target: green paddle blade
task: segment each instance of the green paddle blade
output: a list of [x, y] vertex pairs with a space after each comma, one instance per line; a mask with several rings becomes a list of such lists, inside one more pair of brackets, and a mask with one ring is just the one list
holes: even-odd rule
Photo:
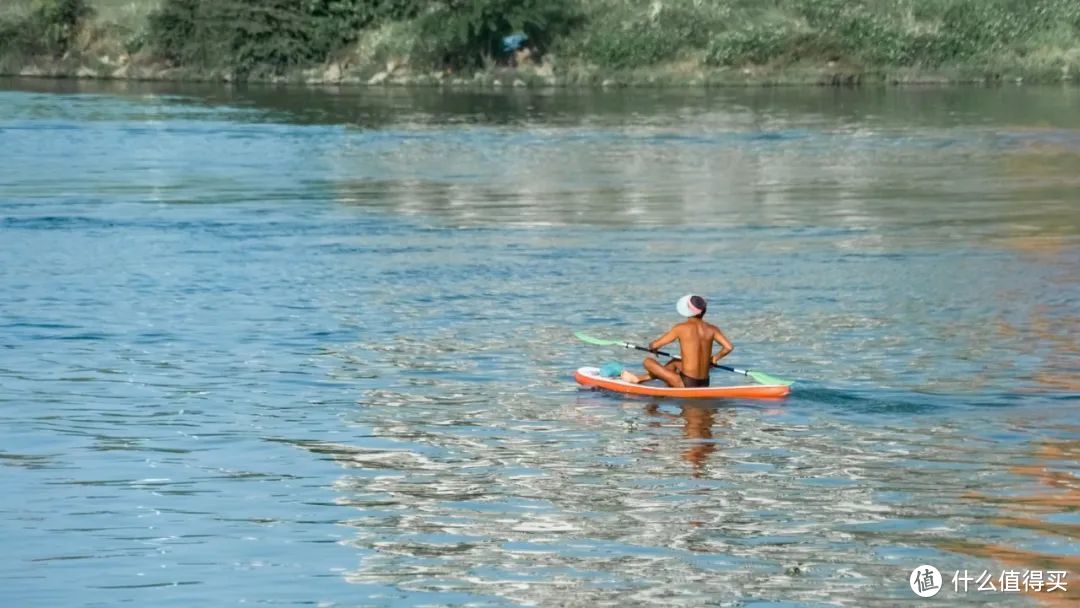
[[747, 371], [747, 375], [760, 384], [771, 385], [780, 385], [789, 386], [796, 381], [778, 378], [762, 372], [751, 371]]
[[600, 339], [579, 331], [574, 334], [578, 339], [586, 343], [599, 346], [622, 346], [622, 343], [617, 341]]

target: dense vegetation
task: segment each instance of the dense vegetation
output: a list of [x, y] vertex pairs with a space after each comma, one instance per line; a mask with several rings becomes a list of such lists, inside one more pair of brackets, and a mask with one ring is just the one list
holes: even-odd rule
[[334, 51], [354, 41], [363, 29], [381, 20], [414, 17], [418, 2], [407, 0], [310, 0], [303, 2], [292, 0], [168, 0], [149, 20], [149, 40], [160, 55], [176, 63], [211, 68], [229, 68], [242, 75], [259, 68], [279, 71], [290, 67], [322, 62]]
[[84, 0], [50, 0], [36, 2], [30, 6], [27, 14], [18, 19], [0, 20], [0, 54], [18, 53], [25, 56], [40, 55], [59, 57], [65, 54], [71, 45], [81, 21], [90, 15], [91, 10]]
[[579, 19], [573, 0], [312, 0], [301, 3], [290, 0], [169, 0], [150, 19], [150, 39], [158, 53], [178, 63], [209, 67], [226, 67], [245, 73], [257, 68], [280, 69], [323, 61], [336, 50], [356, 41], [363, 31], [391, 22], [408, 23], [407, 41], [391, 41], [404, 56], [431, 67], [473, 67], [501, 52], [501, 37], [516, 32], [524, 32], [535, 44], [544, 45], [570, 30]]
[[[534, 50], [555, 57], [555, 69], [619, 72], [669, 66], [701, 71], [750, 66], [774, 69], [804, 65], [839, 64], [853, 70], [972, 68], [990, 71], [1010, 67], [1024, 73], [1059, 78], [1080, 69], [1080, 0], [145, 0], [157, 6], [123, 45], [148, 57], [189, 68], [244, 77], [280, 73], [349, 55], [373, 65], [393, 59], [418, 71], [490, 67], [506, 57], [502, 37], [519, 31], [527, 35]], [[60, 57], [72, 49], [81, 24], [89, 22], [94, 0], [25, 0], [32, 8], [13, 18], [0, 12], [0, 55]]]

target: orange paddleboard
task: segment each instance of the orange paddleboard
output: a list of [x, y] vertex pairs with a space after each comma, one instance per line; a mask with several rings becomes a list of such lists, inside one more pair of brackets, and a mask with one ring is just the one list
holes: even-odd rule
[[597, 367], [581, 367], [575, 373], [575, 381], [584, 386], [598, 388], [621, 393], [647, 396], [679, 398], [778, 398], [786, 396], [790, 393], [790, 387], [783, 385], [763, 385], [717, 386], [690, 388], [676, 388], [660, 385], [631, 383], [620, 379], [601, 376]]

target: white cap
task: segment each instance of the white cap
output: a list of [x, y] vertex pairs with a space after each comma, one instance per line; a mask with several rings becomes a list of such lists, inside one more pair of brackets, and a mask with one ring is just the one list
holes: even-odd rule
[[[704, 312], [705, 306], [705, 301], [702, 297], [691, 294], [687, 294], [679, 299], [676, 304], [676, 310], [681, 316], [688, 317], [694, 317]], [[694, 305], [696, 300], [698, 305]]]

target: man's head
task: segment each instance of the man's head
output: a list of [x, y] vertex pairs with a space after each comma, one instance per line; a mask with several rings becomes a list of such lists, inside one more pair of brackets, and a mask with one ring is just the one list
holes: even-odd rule
[[680, 316], [702, 318], [706, 311], [707, 307], [707, 303], [703, 297], [696, 295], [689, 294], [680, 298], [676, 304], [676, 309]]

